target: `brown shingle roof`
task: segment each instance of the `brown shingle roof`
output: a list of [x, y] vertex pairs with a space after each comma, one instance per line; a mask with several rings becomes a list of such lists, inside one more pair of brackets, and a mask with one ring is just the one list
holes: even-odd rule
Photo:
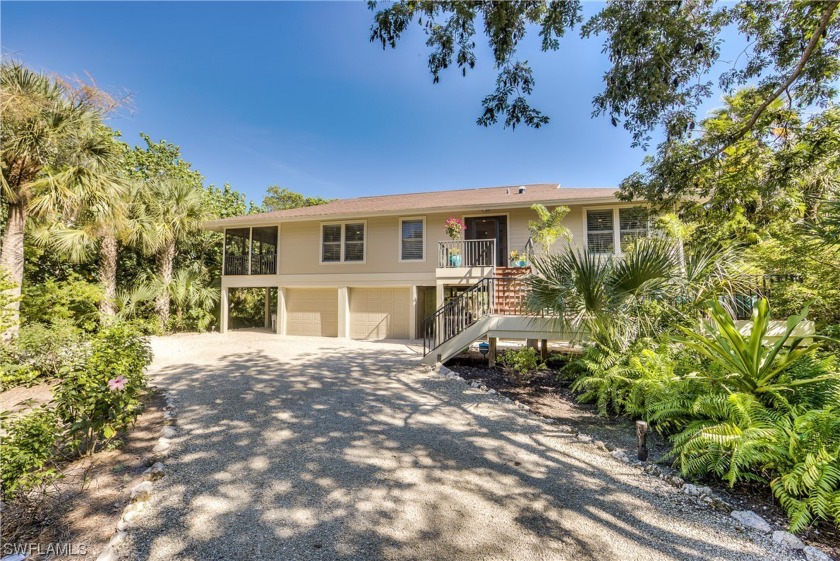
[[[350, 216], [426, 211], [442, 211], [448, 209], [485, 208], [505, 208], [528, 207], [535, 203], [554, 204], [609, 200], [615, 198], [616, 189], [612, 188], [564, 188], [556, 184], [533, 184], [509, 186], [362, 197], [336, 200], [328, 204], [234, 217], [208, 222], [207, 227], [213, 229], [242, 225], [263, 224], [310, 218]], [[524, 194], [518, 191], [524, 187]]]

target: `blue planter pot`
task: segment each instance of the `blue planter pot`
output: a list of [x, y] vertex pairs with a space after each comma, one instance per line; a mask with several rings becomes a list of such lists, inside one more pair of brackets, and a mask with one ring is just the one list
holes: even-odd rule
[[450, 266], [455, 267], [461, 267], [462, 257], [459, 253], [458, 255], [449, 255], [449, 262]]

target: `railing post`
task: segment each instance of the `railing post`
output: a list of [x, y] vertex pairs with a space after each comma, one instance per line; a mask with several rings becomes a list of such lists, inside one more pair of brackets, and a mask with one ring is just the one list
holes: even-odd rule
[[252, 257], [253, 237], [253, 228], [249, 228], [249, 242], [247, 256], [247, 275], [251, 275], [251, 261]]

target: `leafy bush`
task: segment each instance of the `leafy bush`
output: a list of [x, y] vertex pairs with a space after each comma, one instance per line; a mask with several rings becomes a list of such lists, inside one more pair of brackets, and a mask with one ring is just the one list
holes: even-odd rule
[[50, 481], [58, 477], [58, 471], [49, 464], [55, 453], [55, 448], [61, 434], [61, 427], [54, 411], [46, 406], [41, 406], [15, 419], [4, 418], [0, 424], [3, 434], [0, 438], [0, 447], [4, 451], [0, 460], [0, 476], [2, 476], [2, 489], [4, 497], [8, 498], [18, 491], [22, 491]]
[[539, 354], [533, 347], [526, 347], [518, 350], [505, 352], [500, 361], [505, 368], [514, 375], [517, 383], [522, 384], [538, 371], [546, 367]]
[[12, 305], [20, 299], [16, 296], [12, 296], [12, 289], [18, 286], [11, 279], [9, 273], [4, 268], [0, 268], [0, 335], [6, 332], [12, 325]]
[[816, 519], [830, 520], [840, 528], [840, 405], [824, 409], [807, 411], [793, 418], [788, 436], [786, 461], [788, 465], [779, 467], [782, 474], [771, 483], [772, 491], [789, 516], [792, 531], [802, 530]]
[[42, 283], [30, 284], [25, 287], [21, 301], [21, 317], [25, 323], [39, 323], [48, 325], [62, 319], [70, 321], [77, 327], [87, 332], [92, 332], [99, 328], [100, 320], [99, 305], [104, 296], [102, 289], [98, 284], [90, 283], [74, 272], [67, 280], [59, 281], [49, 279]]
[[731, 317], [716, 300], [708, 303], [715, 326], [710, 336], [683, 328], [686, 337], [680, 342], [707, 358], [719, 368], [699, 377], [705, 377], [716, 387], [724, 387], [731, 391], [751, 393], [766, 401], [784, 401], [792, 395], [796, 387], [829, 380], [837, 377], [831, 374], [823, 376], [793, 378], [787, 375], [796, 362], [811, 354], [817, 349], [817, 345], [799, 346], [801, 339], [791, 339], [792, 332], [807, 316], [808, 308], [803, 309], [801, 313], [788, 318], [785, 331], [771, 347], [765, 347], [763, 340], [770, 326], [769, 304], [763, 297], [755, 304], [752, 315], [752, 328], [747, 338], [737, 330]]
[[151, 361], [151, 352], [147, 339], [132, 325], [119, 323], [102, 330], [92, 339], [90, 353], [84, 368], [76, 369], [67, 374], [57, 388], [55, 398], [59, 417], [69, 425], [72, 445], [75, 449], [92, 451], [100, 441], [113, 438], [118, 431], [128, 428], [135, 420], [140, 411], [140, 396], [146, 385], [145, 368]]
[[779, 447], [785, 434], [785, 416], [764, 405], [754, 394], [743, 393], [709, 393], [700, 395], [690, 404], [688, 412], [696, 418], [683, 431], [673, 437], [672, 456], [677, 458], [683, 474], [696, 477], [713, 474], [732, 485], [744, 480], [766, 481], [762, 474], [779, 462], [782, 452]]
[[67, 320], [58, 320], [50, 326], [38, 323], [30, 324], [21, 328], [17, 339], [0, 347], [0, 383], [5, 390], [15, 386], [32, 384], [43, 378], [57, 377], [65, 369], [72, 365], [81, 363], [84, 358], [86, 344], [83, 331]]
[[[4, 391], [16, 387], [33, 385], [40, 377], [40, 373], [29, 365], [21, 364], [15, 359], [8, 358], [4, 356], [0, 360], [0, 391]], [[1, 356], [7, 353], [0, 353]]]
[[27, 325], [21, 328], [17, 344], [17, 354], [21, 363], [29, 365], [43, 377], [56, 377], [66, 368], [79, 363], [83, 360], [85, 348], [84, 332], [68, 320], [59, 319], [49, 325], [35, 323]]
[[742, 336], [727, 313], [716, 303], [710, 305], [713, 325], [699, 333], [687, 333], [680, 346], [664, 337], [657, 341], [640, 339], [622, 354], [603, 345], [593, 344], [569, 370], [578, 372], [573, 388], [581, 392], [580, 400], [597, 402], [600, 413], [628, 414], [651, 422], [660, 432], [669, 432], [674, 446], [670, 454], [685, 476], [700, 477], [712, 475], [732, 485], [745, 481], [771, 482], [772, 491], [790, 518], [792, 531], [798, 531], [820, 519], [840, 525], [840, 379], [837, 356], [819, 352], [815, 346], [799, 347], [790, 335], [806, 311], [788, 319], [786, 331], [777, 343], [767, 346], [761, 342], [769, 326], [769, 306], [765, 300], [755, 304], [752, 333]]

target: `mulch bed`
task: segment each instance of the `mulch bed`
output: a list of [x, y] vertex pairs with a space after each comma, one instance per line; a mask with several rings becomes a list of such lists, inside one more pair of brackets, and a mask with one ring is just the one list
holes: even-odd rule
[[[595, 405], [578, 403], [576, 394], [570, 388], [572, 379], [562, 371], [570, 357], [552, 353], [548, 361], [549, 368], [540, 371], [532, 379], [520, 384], [500, 366], [488, 368], [486, 359], [479, 352], [469, 351], [447, 361], [446, 366], [468, 381], [477, 381], [495, 390], [500, 394], [529, 406], [535, 414], [552, 419], [603, 442], [608, 448], [624, 450], [632, 459], [636, 457], [637, 440], [634, 420], [627, 417], [600, 416]], [[787, 526], [787, 517], [775, 501], [767, 484], [742, 484], [731, 490], [726, 484], [714, 479], [707, 479], [697, 482], [714, 489], [718, 495], [739, 510], [753, 510], [769, 521], [783, 527]], [[840, 560], [840, 530], [828, 524], [821, 524], [799, 536], [808, 544], [817, 545]], [[649, 431], [648, 436], [649, 461], [670, 467], [671, 461], [665, 457], [671, 448], [670, 443], [654, 431]]]
[[123, 442], [119, 447], [99, 451], [88, 457], [78, 459], [62, 466], [62, 478], [44, 488], [32, 491], [29, 496], [3, 505], [2, 522], [0, 526], [0, 555], [25, 550], [32, 553], [32, 559], [68, 560], [95, 559], [113, 535], [122, 510], [129, 500], [129, 490], [143, 479], [143, 475], [164, 423], [163, 413], [165, 404], [162, 394], [151, 390], [144, 399], [144, 410], [130, 431], [118, 437]]

